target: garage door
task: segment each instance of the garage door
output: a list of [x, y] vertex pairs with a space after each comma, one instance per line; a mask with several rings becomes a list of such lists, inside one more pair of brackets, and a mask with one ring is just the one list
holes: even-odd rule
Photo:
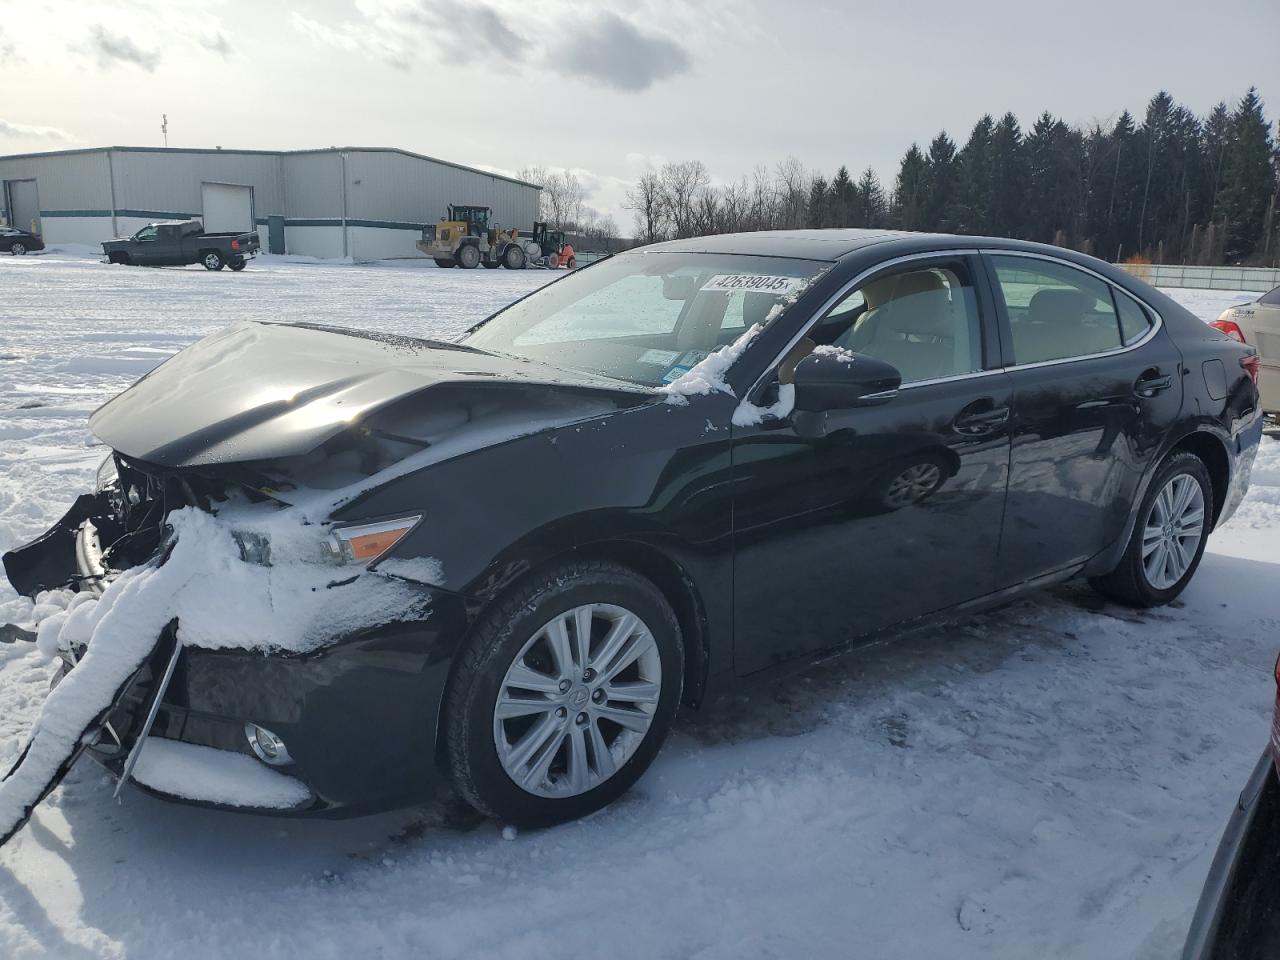
[[253, 230], [253, 187], [218, 183], [202, 183], [203, 222], [206, 232], [245, 232]]
[[7, 185], [12, 222], [12, 226], [40, 234], [38, 191], [36, 180], [10, 180]]

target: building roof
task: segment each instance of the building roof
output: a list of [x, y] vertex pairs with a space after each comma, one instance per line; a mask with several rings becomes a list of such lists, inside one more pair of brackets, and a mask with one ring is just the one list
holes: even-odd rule
[[0, 161], [110, 152], [141, 153], [157, 153], [177, 155], [188, 154], [228, 154], [278, 156], [313, 154], [362, 152], [371, 153], [395, 153], [415, 159], [450, 167], [540, 190], [543, 186], [502, 174], [393, 147], [331, 146], [333, 147], [289, 150], [274, 150], [222, 148], [144, 147], [115, 145], [100, 147], [79, 148], [6, 155], [0, 155]]

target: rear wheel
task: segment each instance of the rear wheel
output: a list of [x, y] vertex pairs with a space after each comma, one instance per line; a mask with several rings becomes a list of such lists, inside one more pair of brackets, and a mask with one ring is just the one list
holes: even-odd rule
[[456, 260], [459, 267], [466, 269], [474, 269], [481, 261], [480, 251], [476, 245], [468, 244], [459, 248], [456, 254]]
[[610, 803], [628, 789], [648, 767], [667, 736], [681, 696], [684, 651], [675, 615], [660, 590], [628, 569], [605, 562], [576, 562], [552, 569], [520, 585], [483, 617], [458, 661], [445, 702], [448, 754], [455, 783], [469, 802], [484, 814], [518, 825], [544, 826], [583, 816]]
[[225, 264], [223, 257], [218, 251], [214, 250], [204, 251], [201, 257], [201, 263], [208, 271], [218, 271], [222, 270]]
[[444, 268], [453, 268], [455, 265], [455, 261], [450, 258], [433, 258], [437, 267]]
[[524, 269], [526, 265], [527, 260], [525, 252], [518, 244], [512, 243], [505, 250], [503, 256], [503, 264], [505, 268], [512, 270]]
[[1089, 581], [1102, 594], [1125, 604], [1140, 607], [1161, 606], [1177, 597], [1191, 580], [1201, 559], [1213, 521], [1212, 487], [1207, 470], [1199, 457], [1183, 452], [1169, 457], [1156, 473], [1138, 512], [1138, 519], [1123, 558], [1112, 572]]
[[21, 256], [26, 254], [27, 248], [23, 242], [19, 241], [14, 241], [10, 248], [10, 253], [15, 256]]

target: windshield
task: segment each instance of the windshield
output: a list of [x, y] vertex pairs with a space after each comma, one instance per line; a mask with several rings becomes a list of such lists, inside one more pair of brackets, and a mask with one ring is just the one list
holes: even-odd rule
[[741, 255], [674, 252], [639, 252], [616, 256], [568, 276], [502, 311], [463, 340], [466, 344], [491, 352], [512, 355], [654, 387], [672, 382], [707, 355], [737, 339], [752, 324], [765, 322], [775, 306], [793, 297], [830, 264], [817, 261]]

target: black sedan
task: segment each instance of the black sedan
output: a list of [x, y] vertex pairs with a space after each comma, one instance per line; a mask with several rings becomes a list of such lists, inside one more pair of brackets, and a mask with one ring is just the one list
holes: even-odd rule
[[[123, 621], [142, 569], [186, 564], [163, 642], [117, 695], [90, 752], [126, 778], [141, 741], [196, 748], [190, 762], [227, 755], [291, 779], [276, 812], [349, 814], [414, 803], [445, 777], [481, 812], [516, 824], [547, 824], [587, 814], [617, 798], [642, 775], [666, 738], [679, 705], [699, 706], [736, 683], [920, 621], [1005, 601], [1029, 589], [1079, 576], [1119, 603], [1152, 607], [1175, 599], [1195, 573], [1209, 534], [1242, 500], [1261, 433], [1255, 351], [1214, 330], [1164, 295], [1109, 264], [1062, 249], [1008, 240], [866, 231], [804, 231], [723, 236], [653, 245], [580, 269], [503, 309], [454, 344], [303, 325], [244, 324], [192, 346], [97, 411], [89, 425], [113, 451], [97, 493], [84, 495], [54, 530], [3, 558], [11, 582], [23, 594], [67, 584], [117, 597], [102, 625]], [[136, 779], [161, 794], [231, 806], [256, 806], [235, 791], [212, 794], [154, 774]], [[68, 677], [99, 636], [84, 628], [62, 646]]]
[[16, 256], [24, 255], [30, 251], [44, 250], [44, 243], [40, 236], [30, 232], [7, 226], [0, 226], [0, 252], [7, 252]]

